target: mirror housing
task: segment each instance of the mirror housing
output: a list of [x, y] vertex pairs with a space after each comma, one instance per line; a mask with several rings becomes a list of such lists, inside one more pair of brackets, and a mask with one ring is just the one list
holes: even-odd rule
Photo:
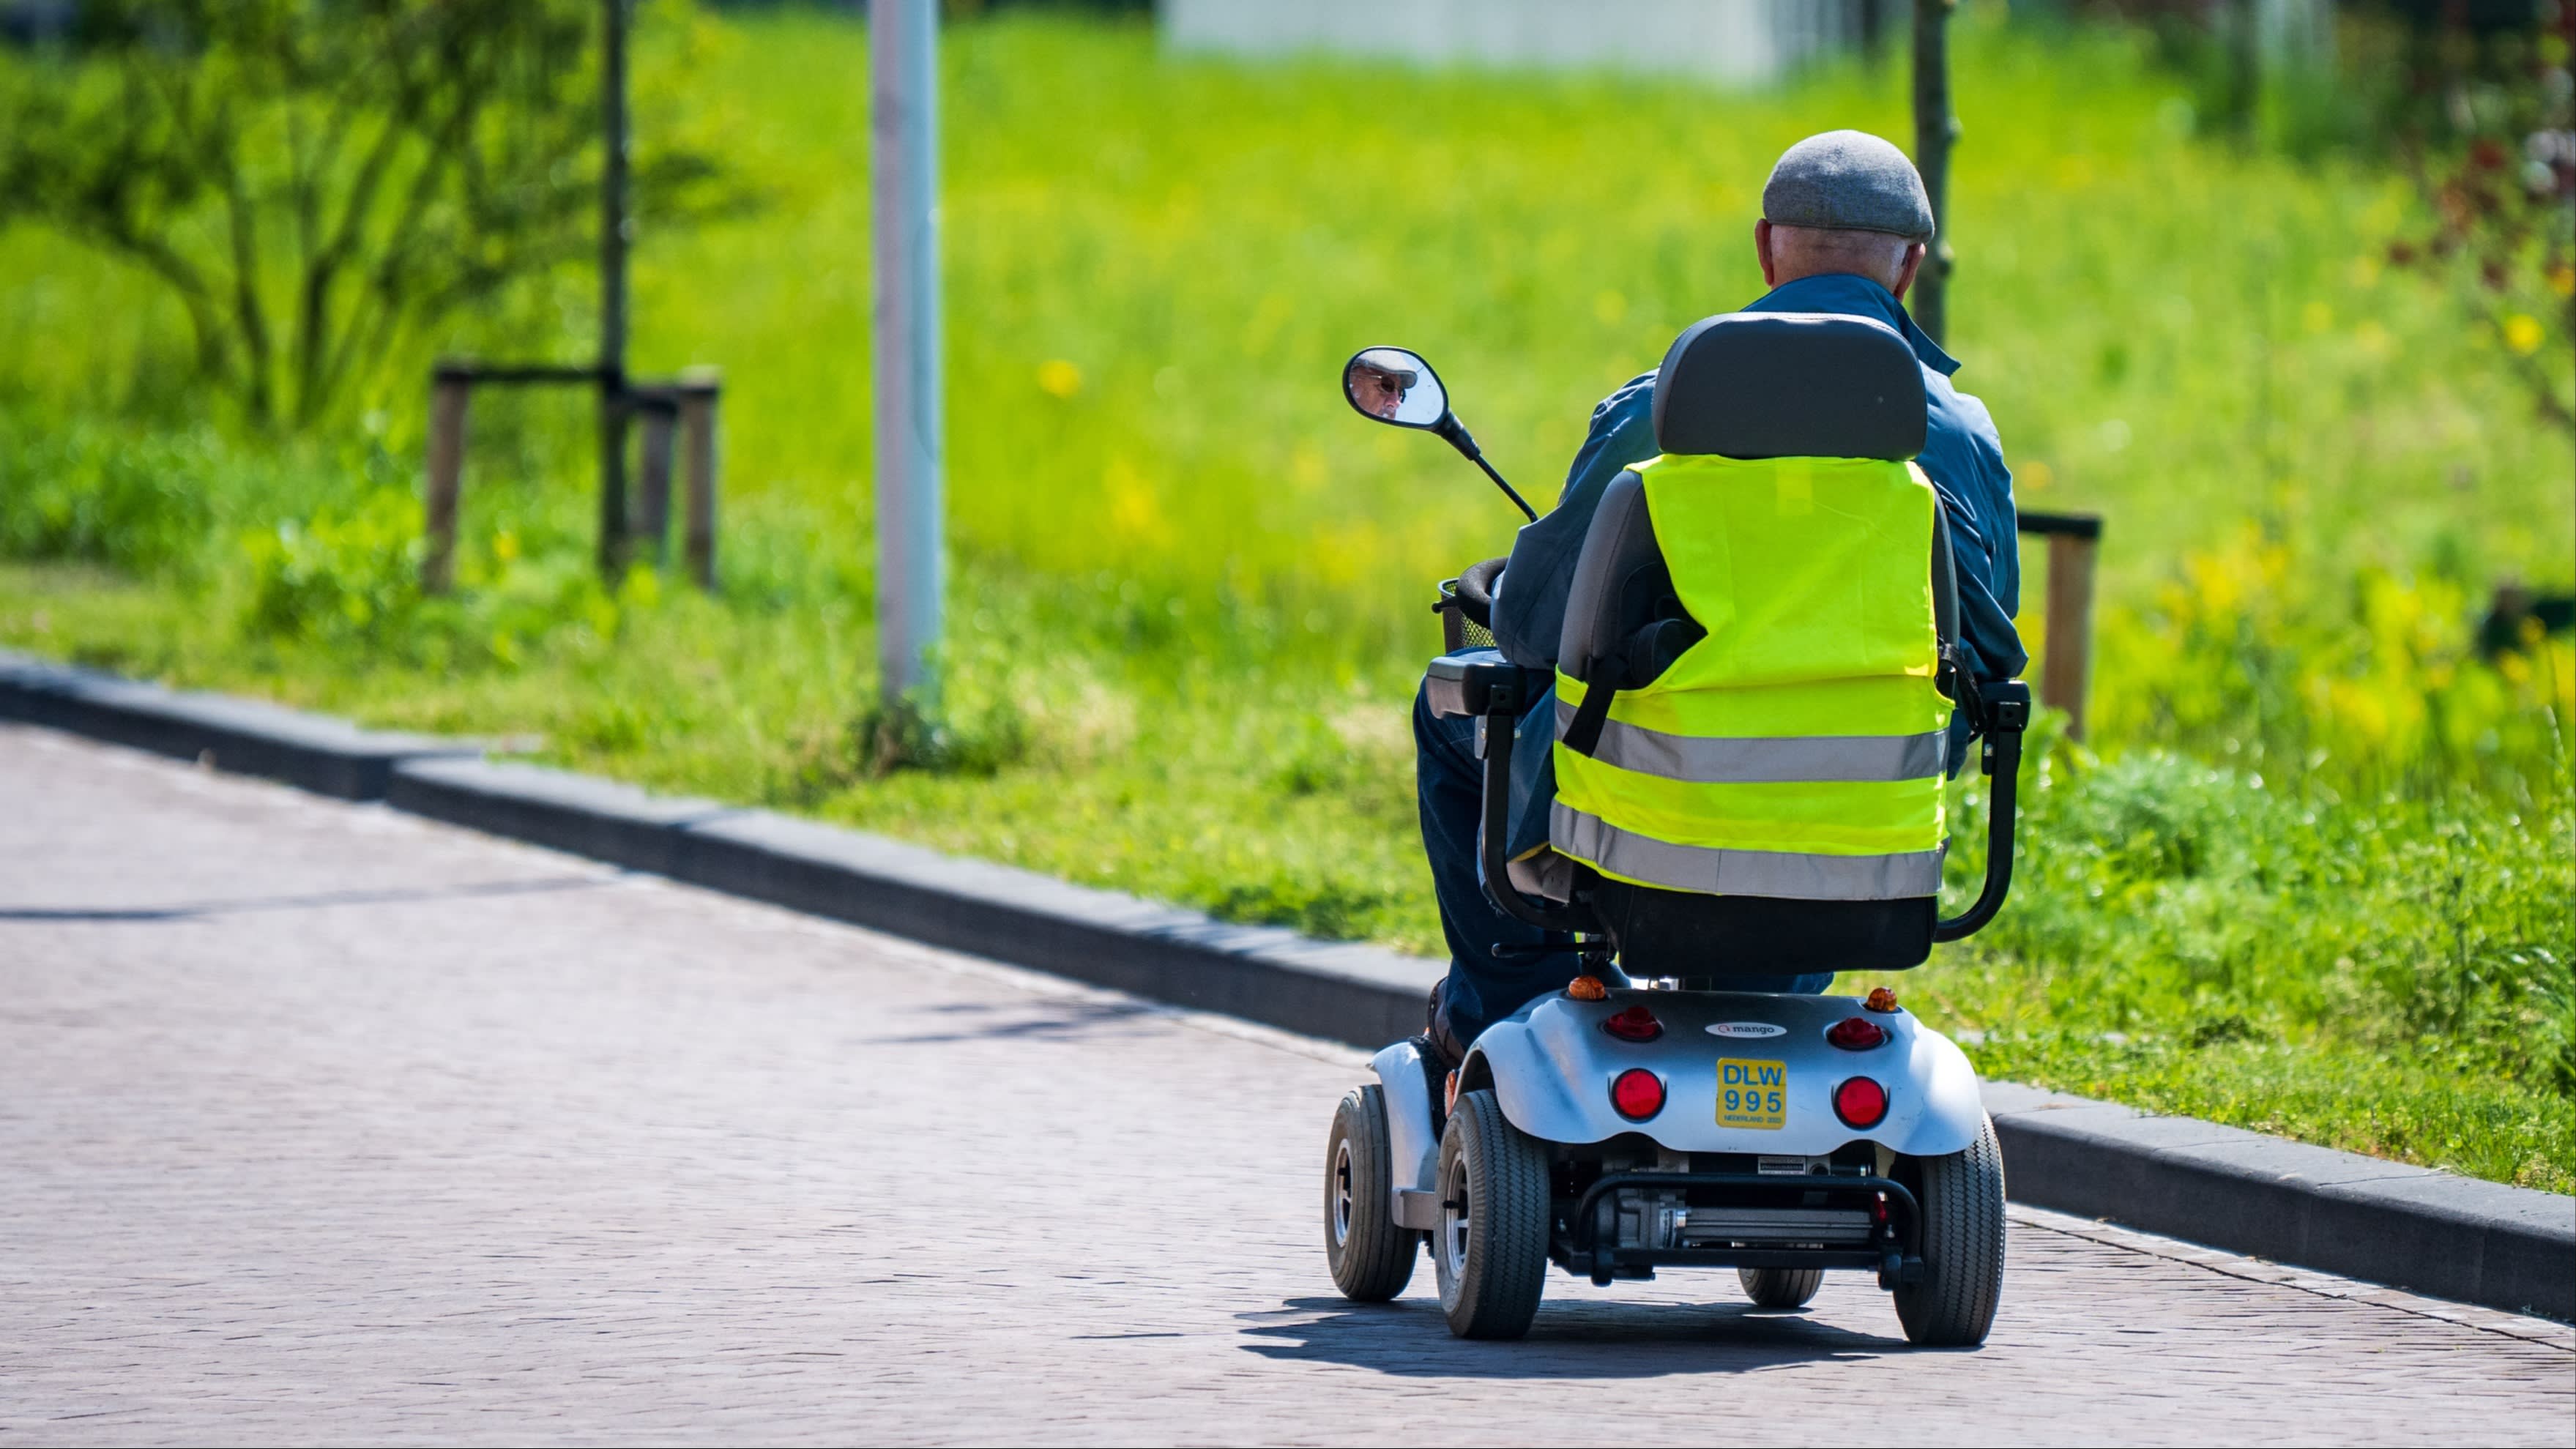
[[1345, 398], [1356, 411], [1373, 421], [1431, 432], [1478, 465], [1527, 518], [1536, 519], [1536, 513], [1493, 468], [1449, 406], [1445, 388], [1427, 360], [1409, 349], [1371, 346], [1354, 354], [1345, 365], [1343, 380]]

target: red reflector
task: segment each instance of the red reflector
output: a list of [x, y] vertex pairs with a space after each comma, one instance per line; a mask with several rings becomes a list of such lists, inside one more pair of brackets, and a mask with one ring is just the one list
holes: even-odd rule
[[1888, 1039], [1887, 1030], [1861, 1016], [1840, 1021], [1828, 1029], [1826, 1036], [1829, 1043], [1837, 1048], [1856, 1051], [1872, 1049], [1885, 1043]]
[[1856, 1128], [1869, 1128], [1884, 1119], [1888, 1106], [1888, 1094], [1880, 1084], [1866, 1077], [1855, 1077], [1845, 1081], [1834, 1090], [1833, 1103], [1837, 1115], [1846, 1125]]
[[1647, 1007], [1632, 1006], [1610, 1016], [1603, 1021], [1603, 1028], [1614, 1037], [1633, 1042], [1653, 1041], [1663, 1033], [1662, 1025]]
[[1614, 1107], [1622, 1115], [1631, 1119], [1644, 1119], [1656, 1115], [1665, 1103], [1665, 1086], [1653, 1072], [1641, 1068], [1624, 1071], [1615, 1078], [1611, 1086], [1611, 1096]]

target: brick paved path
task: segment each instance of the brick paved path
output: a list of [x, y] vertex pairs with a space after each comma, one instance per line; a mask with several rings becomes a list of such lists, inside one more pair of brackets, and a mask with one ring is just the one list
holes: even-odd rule
[[0, 727], [0, 1441], [838, 1441], [1899, 1442], [2267, 1440], [2569, 1443], [2576, 1438], [2576, 1359], [2565, 1331], [2520, 1320], [2520, 1335], [2427, 1317], [2396, 1294], [2350, 1299], [2266, 1281], [2264, 1269], [2017, 1210], [2005, 1309], [1977, 1354], [1907, 1352], [1882, 1294], [1839, 1275], [1806, 1315], [1752, 1313], [1725, 1274], [1678, 1274], [1604, 1293], [1559, 1276], [1527, 1342], [1462, 1345], [1440, 1327], [1426, 1265], [1404, 1302], [1357, 1310], [1332, 1296], [1317, 1241], [1321, 1138], [1357, 1055], [1092, 991], [454, 831], [35, 732]]

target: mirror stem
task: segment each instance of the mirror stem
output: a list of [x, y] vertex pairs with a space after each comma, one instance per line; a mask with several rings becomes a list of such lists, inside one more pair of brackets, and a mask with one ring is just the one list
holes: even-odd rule
[[1488, 463], [1479, 451], [1468, 454], [1496, 485], [1523, 513], [1529, 521], [1535, 522], [1538, 516], [1535, 511], [1499, 473]]
[[1482, 469], [1493, 482], [1530, 521], [1535, 522], [1538, 516], [1534, 510], [1485, 458], [1472, 436], [1453, 414], [1447, 414], [1433, 431]]

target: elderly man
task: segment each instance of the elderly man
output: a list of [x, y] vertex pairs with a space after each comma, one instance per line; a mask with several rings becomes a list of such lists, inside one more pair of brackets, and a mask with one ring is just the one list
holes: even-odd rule
[[[1781, 156], [1766, 185], [1753, 242], [1769, 291], [1744, 311], [1849, 314], [1885, 322], [1908, 339], [1921, 365], [1929, 415], [1928, 437], [1918, 461], [1946, 512], [1956, 553], [1962, 634], [1981, 678], [2017, 676], [2027, 659], [2014, 627], [2019, 581], [2014, 505], [1998, 434], [1984, 406], [1948, 380], [1959, 365], [1914, 324], [1902, 305], [1932, 239], [1933, 223], [1923, 182], [1902, 152], [1882, 138], [1841, 130], [1803, 140]], [[1482, 1028], [1568, 980], [1577, 965], [1571, 953], [1547, 952], [1541, 933], [1495, 909], [1483, 894], [1475, 861], [1482, 771], [1472, 752], [1473, 719], [1437, 719], [1418, 698], [1415, 713], [1421, 823], [1453, 964], [1432, 997], [1429, 1035], [1436, 1054], [1454, 1067]], [[1602, 491], [1622, 470], [1657, 454], [1651, 419], [1654, 372], [1632, 379], [1597, 406], [1556, 508], [1520, 531], [1493, 608], [1494, 634], [1505, 655], [1525, 667], [1553, 668], [1576, 560]], [[1833, 978], [1823, 975], [1745, 981], [1743, 990], [1822, 992]], [[1953, 746], [1965, 742], [1965, 721], [1953, 720]]]

